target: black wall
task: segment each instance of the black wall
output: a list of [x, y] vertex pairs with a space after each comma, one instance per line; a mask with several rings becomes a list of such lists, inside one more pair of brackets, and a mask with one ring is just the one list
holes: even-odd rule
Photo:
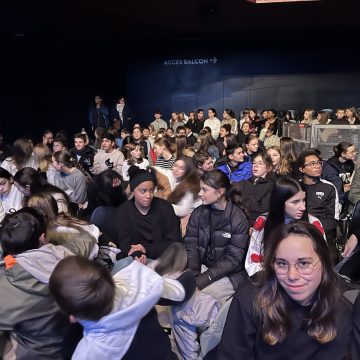
[[[300, 110], [311, 105], [317, 109], [341, 106], [360, 106], [360, 69], [358, 57], [331, 56], [321, 52], [278, 52], [228, 53], [215, 50], [206, 52], [170, 55], [141, 59], [130, 66], [128, 73], [128, 98], [142, 123], [147, 124], [152, 121], [154, 109], [158, 108], [162, 110], [165, 119], [169, 118], [171, 111], [190, 111], [200, 107], [206, 109], [213, 106], [218, 112], [220, 118], [224, 108], [231, 108], [238, 113], [247, 106], [259, 109], [270, 107], [277, 109], [291, 109]], [[215, 57], [217, 62], [209, 61]]]

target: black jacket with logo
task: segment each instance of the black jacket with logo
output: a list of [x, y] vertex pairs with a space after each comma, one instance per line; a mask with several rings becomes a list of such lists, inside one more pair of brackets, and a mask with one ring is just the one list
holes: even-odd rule
[[[202, 205], [196, 208], [191, 215], [186, 231], [185, 244], [188, 254], [188, 267], [198, 276], [196, 281], [198, 289], [202, 289], [214, 282], [228, 275], [235, 290], [241, 277], [239, 272], [244, 269], [244, 262], [248, 245], [249, 238], [248, 234], [249, 224], [243, 211], [229, 200], [225, 209], [217, 226], [212, 228], [210, 224], [210, 220], [212, 208], [208, 205]], [[203, 264], [209, 269], [201, 274], [201, 266]]]

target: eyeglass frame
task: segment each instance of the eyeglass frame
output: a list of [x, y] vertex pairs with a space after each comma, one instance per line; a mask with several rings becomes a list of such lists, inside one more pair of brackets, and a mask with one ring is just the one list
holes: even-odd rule
[[262, 162], [252, 162], [252, 165], [255, 166], [261, 166], [266, 165], [265, 162], [261, 161]]
[[310, 168], [314, 168], [318, 165], [320, 165], [320, 167], [323, 167], [324, 162], [323, 160], [319, 160], [317, 161], [311, 162], [307, 164], [304, 164], [303, 167], [309, 166]]
[[276, 274], [281, 275], [287, 275], [289, 272], [291, 266], [295, 267], [296, 271], [301, 275], [310, 275], [314, 272], [315, 266], [319, 263], [321, 259], [320, 258], [314, 263], [309, 262], [310, 265], [311, 263], [311, 272], [309, 273], [303, 273], [300, 271], [299, 271], [297, 266], [298, 266], [301, 261], [305, 261], [303, 260], [298, 260], [295, 264], [291, 264], [284, 260], [278, 260], [281, 261], [286, 262], [287, 266], [287, 271], [284, 273], [280, 273], [276, 270], [275, 265], [275, 263], [276, 259], [273, 260], [272, 265], [273, 268]]

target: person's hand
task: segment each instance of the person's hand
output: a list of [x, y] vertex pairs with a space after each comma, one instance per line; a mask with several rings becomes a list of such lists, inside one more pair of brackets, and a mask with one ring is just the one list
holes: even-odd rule
[[135, 260], [138, 261], [143, 264], [146, 265], [147, 261], [147, 259], [146, 255], [142, 255], [139, 257], [135, 257]]
[[344, 192], [349, 192], [351, 188], [351, 184], [344, 184]]
[[346, 244], [343, 252], [343, 256], [345, 257], [349, 257], [352, 253], [356, 247], [358, 243], [358, 239], [357, 238], [353, 233], [349, 238]]
[[137, 245], [131, 245], [131, 247], [128, 253], [129, 256], [133, 254], [135, 251], [139, 251], [143, 253], [144, 255], [146, 252], [146, 250], [143, 245], [139, 244], [135, 244]]
[[115, 178], [114, 180], [113, 178], [112, 185], [113, 188], [121, 186], [121, 179], [119, 178]]
[[266, 121], [264, 126], [267, 130], [269, 128], [270, 124], [270, 122], [268, 121]]

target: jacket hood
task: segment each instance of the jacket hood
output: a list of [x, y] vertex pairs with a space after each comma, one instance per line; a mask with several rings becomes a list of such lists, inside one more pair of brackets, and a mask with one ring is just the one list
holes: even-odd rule
[[140, 321], [152, 308], [159, 300], [164, 290], [162, 277], [149, 268], [136, 261], [134, 261], [113, 276], [116, 287], [116, 293], [112, 312], [98, 321], [78, 320], [84, 326], [84, 338], [80, 341], [72, 359], [84, 359], [115, 358], [120, 359], [127, 351], [130, 346]]
[[[93, 254], [93, 250], [97, 247], [97, 242], [95, 238], [85, 231], [80, 231], [76, 233], [49, 233], [49, 238], [53, 242], [42, 246], [37, 249], [29, 250], [15, 256], [8, 255], [5, 259], [6, 269], [5, 274], [9, 282], [15, 286], [22, 289], [26, 292], [33, 291], [38, 292], [36, 284], [38, 284], [42, 290], [44, 288], [39, 284], [47, 285], [51, 274], [58, 262], [66, 256], [77, 255], [88, 258]], [[31, 282], [31, 287], [28, 286]]]

